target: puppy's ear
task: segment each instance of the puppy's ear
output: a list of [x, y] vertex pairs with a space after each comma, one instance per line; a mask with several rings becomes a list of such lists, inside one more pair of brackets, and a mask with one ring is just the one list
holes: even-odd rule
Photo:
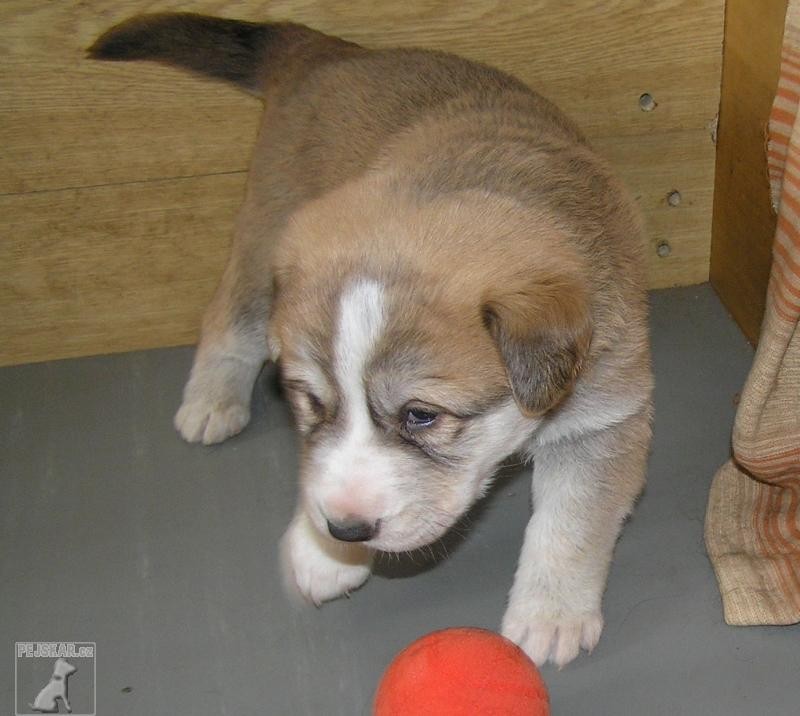
[[510, 282], [506, 286], [487, 292], [482, 305], [483, 320], [494, 340], [504, 361], [513, 396], [524, 414], [531, 416], [539, 415], [556, 406], [570, 393], [588, 352], [592, 331], [588, 297], [581, 281], [566, 275], [554, 274]]

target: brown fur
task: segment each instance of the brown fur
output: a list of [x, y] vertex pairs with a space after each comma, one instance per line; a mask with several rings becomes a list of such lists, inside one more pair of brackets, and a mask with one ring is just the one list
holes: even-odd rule
[[[100, 37], [89, 53], [99, 59], [151, 59], [228, 80], [264, 96], [265, 107], [228, 265], [203, 322], [202, 338], [176, 424], [187, 439], [214, 442], [239, 431], [248, 420], [249, 391], [269, 348], [282, 362], [288, 392], [309, 440], [334, 440], [342, 403], [332, 373], [336, 311], [342, 290], [355, 278], [377, 279], [386, 294], [388, 322], [364, 376], [371, 417], [389, 439], [402, 433], [397, 425], [410, 397], [444, 410], [435, 428], [415, 437], [416, 445], [435, 463], [424, 489], [431, 504], [452, 489], [451, 465], [481, 440], [480, 423], [469, 420], [512, 398], [538, 428], [542, 499], [555, 514], [571, 516], [580, 529], [530, 531], [503, 630], [539, 659], [553, 651], [558, 664], [573, 658], [580, 643], [592, 646], [600, 635], [599, 598], [619, 525], [641, 488], [648, 443], [651, 387], [641, 228], [630, 198], [573, 124], [549, 102], [502, 72], [443, 53], [416, 50], [368, 50], [297, 25], [239, 23], [183, 14], [137, 17]], [[362, 560], [309, 529], [309, 516], [301, 511], [293, 522], [294, 539], [312, 541], [330, 570]], [[548, 577], [551, 564], [537, 555], [537, 540], [549, 536], [559, 565], [576, 565], [573, 573]], [[542, 597], [530, 631], [525, 599], [537, 584]], [[312, 390], [303, 366], [325, 373]], [[335, 593], [308, 587], [312, 600], [329, 599]], [[355, 568], [351, 588], [367, 577]]]

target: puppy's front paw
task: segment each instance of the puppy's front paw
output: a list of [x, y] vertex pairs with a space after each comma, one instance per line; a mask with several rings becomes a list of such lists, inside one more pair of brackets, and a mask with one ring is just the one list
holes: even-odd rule
[[189, 442], [201, 442], [206, 445], [217, 443], [239, 433], [248, 424], [250, 417], [249, 407], [246, 403], [231, 401], [221, 403], [206, 399], [186, 399], [176, 414], [174, 421], [175, 427], [184, 439]]
[[598, 642], [603, 628], [603, 618], [599, 612], [550, 615], [538, 613], [532, 605], [516, 604], [512, 602], [507, 610], [502, 623], [502, 634], [519, 645], [537, 665], [542, 665], [548, 661], [555, 663], [559, 669], [577, 657], [581, 648], [591, 652]]
[[371, 572], [372, 552], [361, 545], [341, 543], [321, 535], [303, 514], [296, 516], [282, 539], [281, 546], [281, 556], [285, 588], [290, 595], [297, 595], [318, 606], [322, 603], [348, 594], [362, 585], [368, 578]]
[[201, 442], [207, 445], [220, 442], [240, 432], [250, 421], [250, 404], [254, 382], [261, 367], [260, 355], [251, 360], [245, 360], [229, 355], [220, 355], [210, 349], [204, 350], [200, 347], [189, 380], [184, 389], [183, 402], [175, 416], [174, 425], [183, 438], [189, 442]]

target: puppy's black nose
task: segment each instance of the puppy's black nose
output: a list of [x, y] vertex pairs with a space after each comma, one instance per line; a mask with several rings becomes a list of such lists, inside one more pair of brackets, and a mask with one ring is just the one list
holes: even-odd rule
[[334, 522], [328, 519], [327, 523], [330, 534], [337, 540], [348, 542], [363, 542], [371, 539], [378, 533], [378, 523], [371, 524], [364, 522], [356, 521]]

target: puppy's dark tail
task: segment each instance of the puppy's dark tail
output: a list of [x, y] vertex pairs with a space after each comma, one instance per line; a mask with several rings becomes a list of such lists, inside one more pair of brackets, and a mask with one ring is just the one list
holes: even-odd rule
[[186, 13], [161, 13], [135, 16], [113, 27], [100, 36], [87, 51], [89, 58], [116, 61], [149, 60], [185, 69], [232, 83], [254, 94], [262, 95], [271, 81], [281, 74], [307, 70], [311, 65], [361, 51], [359, 46], [294, 23], [254, 23]]

